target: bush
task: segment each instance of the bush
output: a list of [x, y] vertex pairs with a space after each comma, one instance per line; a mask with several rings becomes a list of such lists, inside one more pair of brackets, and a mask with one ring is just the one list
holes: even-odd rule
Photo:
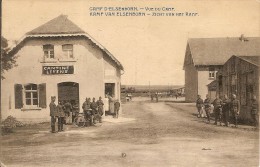
[[12, 116], [8, 116], [2, 123], [1, 129], [2, 133], [3, 134], [12, 133], [14, 128], [17, 127], [21, 127], [25, 125], [21, 122], [16, 120], [16, 118]]

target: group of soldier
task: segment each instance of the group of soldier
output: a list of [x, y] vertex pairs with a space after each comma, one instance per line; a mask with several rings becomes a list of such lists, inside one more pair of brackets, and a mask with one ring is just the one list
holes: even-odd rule
[[[227, 95], [224, 95], [223, 98], [219, 98], [219, 96], [217, 96], [215, 100], [211, 103], [211, 99], [210, 99], [208, 95], [207, 95], [205, 100], [203, 102], [203, 100], [199, 94], [196, 102], [196, 106], [198, 110], [198, 117], [203, 117], [203, 107], [205, 110], [208, 123], [210, 123], [211, 104], [213, 104], [214, 108], [213, 110], [215, 117], [215, 123], [214, 123], [216, 126], [219, 121], [221, 126], [223, 122], [225, 126], [229, 126], [231, 116], [232, 117], [233, 117], [235, 127], [238, 127], [238, 119], [240, 112], [240, 103], [235, 94], [233, 94], [231, 100], [229, 99]], [[258, 103], [255, 95], [253, 97], [251, 105], [251, 115], [254, 122], [254, 126], [258, 129]]]
[[56, 133], [55, 128], [55, 124], [58, 119], [58, 132], [64, 131], [63, 125], [68, 123], [65, 118], [72, 117], [72, 121], [78, 111], [78, 107], [77, 103], [72, 104], [70, 101], [59, 101], [57, 106], [55, 103], [56, 99], [56, 97], [54, 96], [51, 97], [51, 102], [49, 105], [50, 109], [51, 123], [51, 131], [52, 133]]
[[[55, 128], [56, 121], [58, 120], [58, 132], [64, 131], [63, 125], [71, 121], [66, 121], [66, 118], [70, 118], [69, 120], [75, 121], [75, 116], [76, 118], [79, 113], [79, 108], [77, 103], [73, 103], [73, 104], [69, 101], [59, 101], [57, 106], [55, 103], [56, 99], [55, 95], [51, 97], [51, 102], [49, 105], [50, 109], [51, 123], [51, 131], [52, 133], [56, 133]], [[85, 101], [82, 106], [83, 111], [85, 120], [89, 122], [91, 126], [95, 125], [97, 120], [100, 123], [102, 123], [102, 116], [104, 113], [104, 103], [101, 96], [97, 101], [96, 101], [95, 97], [94, 99], [93, 97], [91, 102], [91, 98], [86, 98]], [[113, 118], [118, 118], [119, 113], [120, 105], [119, 101], [114, 101], [112, 97], [108, 97], [109, 101], [109, 109], [113, 114]]]
[[84, 113], [85, 119], [89, 121], [90, 123], [90, 125], [92, 125], [96, 124], [96, 121], [99, 121], [99, 123], [102, 123], [102, 116], [104, 113], [104, 107], [103, 109], [104, 104], [101, 97], [98, 98], [100, 99], [96, 101], [95, 98], [92, 98], [92, 103], [90, 98], [86, 98], [85, 102], [83, 103], [82, 108]]

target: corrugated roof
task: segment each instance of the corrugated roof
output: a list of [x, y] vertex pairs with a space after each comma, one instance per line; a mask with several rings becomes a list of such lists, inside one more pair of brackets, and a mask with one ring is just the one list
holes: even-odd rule
[[188, 45], [190, 49], [193, 62], [195, 66], [200, 65], [222, 65], [233, 55], [260, 55], [260, 37], [247, 37], [244, 41], [240, 39], [242, 38], [236, 37], [229, 37], [225, 38], [192, 38], [188, 40]]
[[209, 87], [216, 87], [217, 85], [217, 80], [214, 80], [207, 85]]
[[67, 15], [61, 15], [57, 17], [38, 27], [31, 31], [25, 34], [30, 35], [48, 34], [70, 34], [81, 33], [85, 33], [84, 31], [71, 21], [69, 20]]
[[236, 56], [239, 57], [241, 59], [242, 59], [248, 62], [257, 66], [260, 66], [260, 55], [256, 56]]
[[213, 81], [206, 86], [208, 86], [208, 90], [211, 91], [216, 91], [217, 87], [217, 85], [218, 81], [216, 80]]
[[17, 45], [12, 48], [9, 52], [10, 56], [15, 54], [24, 44], [25, 42], [31, 38], [35, 38], [56, 37], [61, 37], [76, 36], [80, 36], [85, 37], [89, 39], [103, 51], [111, 60], [115, 62], [118, 67], [122, 70], [124, 70], [123, 66], [122, 65], [105, 47], [99, 43], [87, 33], [82, 30], [78, 26], [68, 19], [66, 15], [60, 15], [35, 29], [25, 34], [25, 36], [19, 41]]

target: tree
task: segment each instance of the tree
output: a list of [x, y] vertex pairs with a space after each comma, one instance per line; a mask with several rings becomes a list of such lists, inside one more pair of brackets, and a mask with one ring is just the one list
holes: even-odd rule
[[11, 49], [8, 47], [8, 40], [1, 36], [1, 78], [2, 80], [6, 78], [3, 76], [5, 72], [16, 66], [17, 66], [16, 62], [16, 58], [18, 57], [12, 55], [8, 55], [8, 51]]

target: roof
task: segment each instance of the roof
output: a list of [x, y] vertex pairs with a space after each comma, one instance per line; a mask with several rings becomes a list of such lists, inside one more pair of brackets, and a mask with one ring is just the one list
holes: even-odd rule
[[69, 17], [65, 15], [61, 15], [57, 17], [38, 27], [31, 31], [26, 33], [28, 35], [45, 34], [70, 34], [81, 33], [85, 33], [84, 31], [71, 21], [67, 18]]
[[219, 81], [215, 80], [213, 81], [207, 85], [209, 91], [216, 91], [217, 90], [217, 86], [218, 82]]
[[1, 49], [4, 48], [6, 48], [8, 46], [8, 42], [7, 39], [2, 36], [1, 37]]
[[211, 87], [216, 87], [217, 85], [217, 80], [214, 80], [207, 85], [207, 86], [213, 88]]
[[108, 58], [112, 60], [117, 66], [119, 69], [124, 70], [123, 66], [122, 65], [105, 47], [99, 43], [87, 33], [78, 27], [78, 26], [68, 19], [66, 15], [61, 15], [55, 18], [27, 33], [22, 38], [18, 43], [18, 44], [11, 49], [8, 54], [11, 56], [17, 53], [23, 46], [26, 42], [26, 41], [31, 39], [32, 38], [37, 38], [56, 37], [84, 37], [90, 40], [102, 50]]
[[237, 57], [244, 60], [245, 61], [246, 61], [259, 67], [260, 65], [260, 55], [258, 56], [235, 56]]
[[246, 38], [242, 36], [240, 38], [238, 37], [216, 38], [192, 38], [188, 40], [188, 47], [190, 50], [192, 59], [195, 66], [204, 65], [222, 65], [233, 55], [260, 55], [260, 37], [248, 37]]

